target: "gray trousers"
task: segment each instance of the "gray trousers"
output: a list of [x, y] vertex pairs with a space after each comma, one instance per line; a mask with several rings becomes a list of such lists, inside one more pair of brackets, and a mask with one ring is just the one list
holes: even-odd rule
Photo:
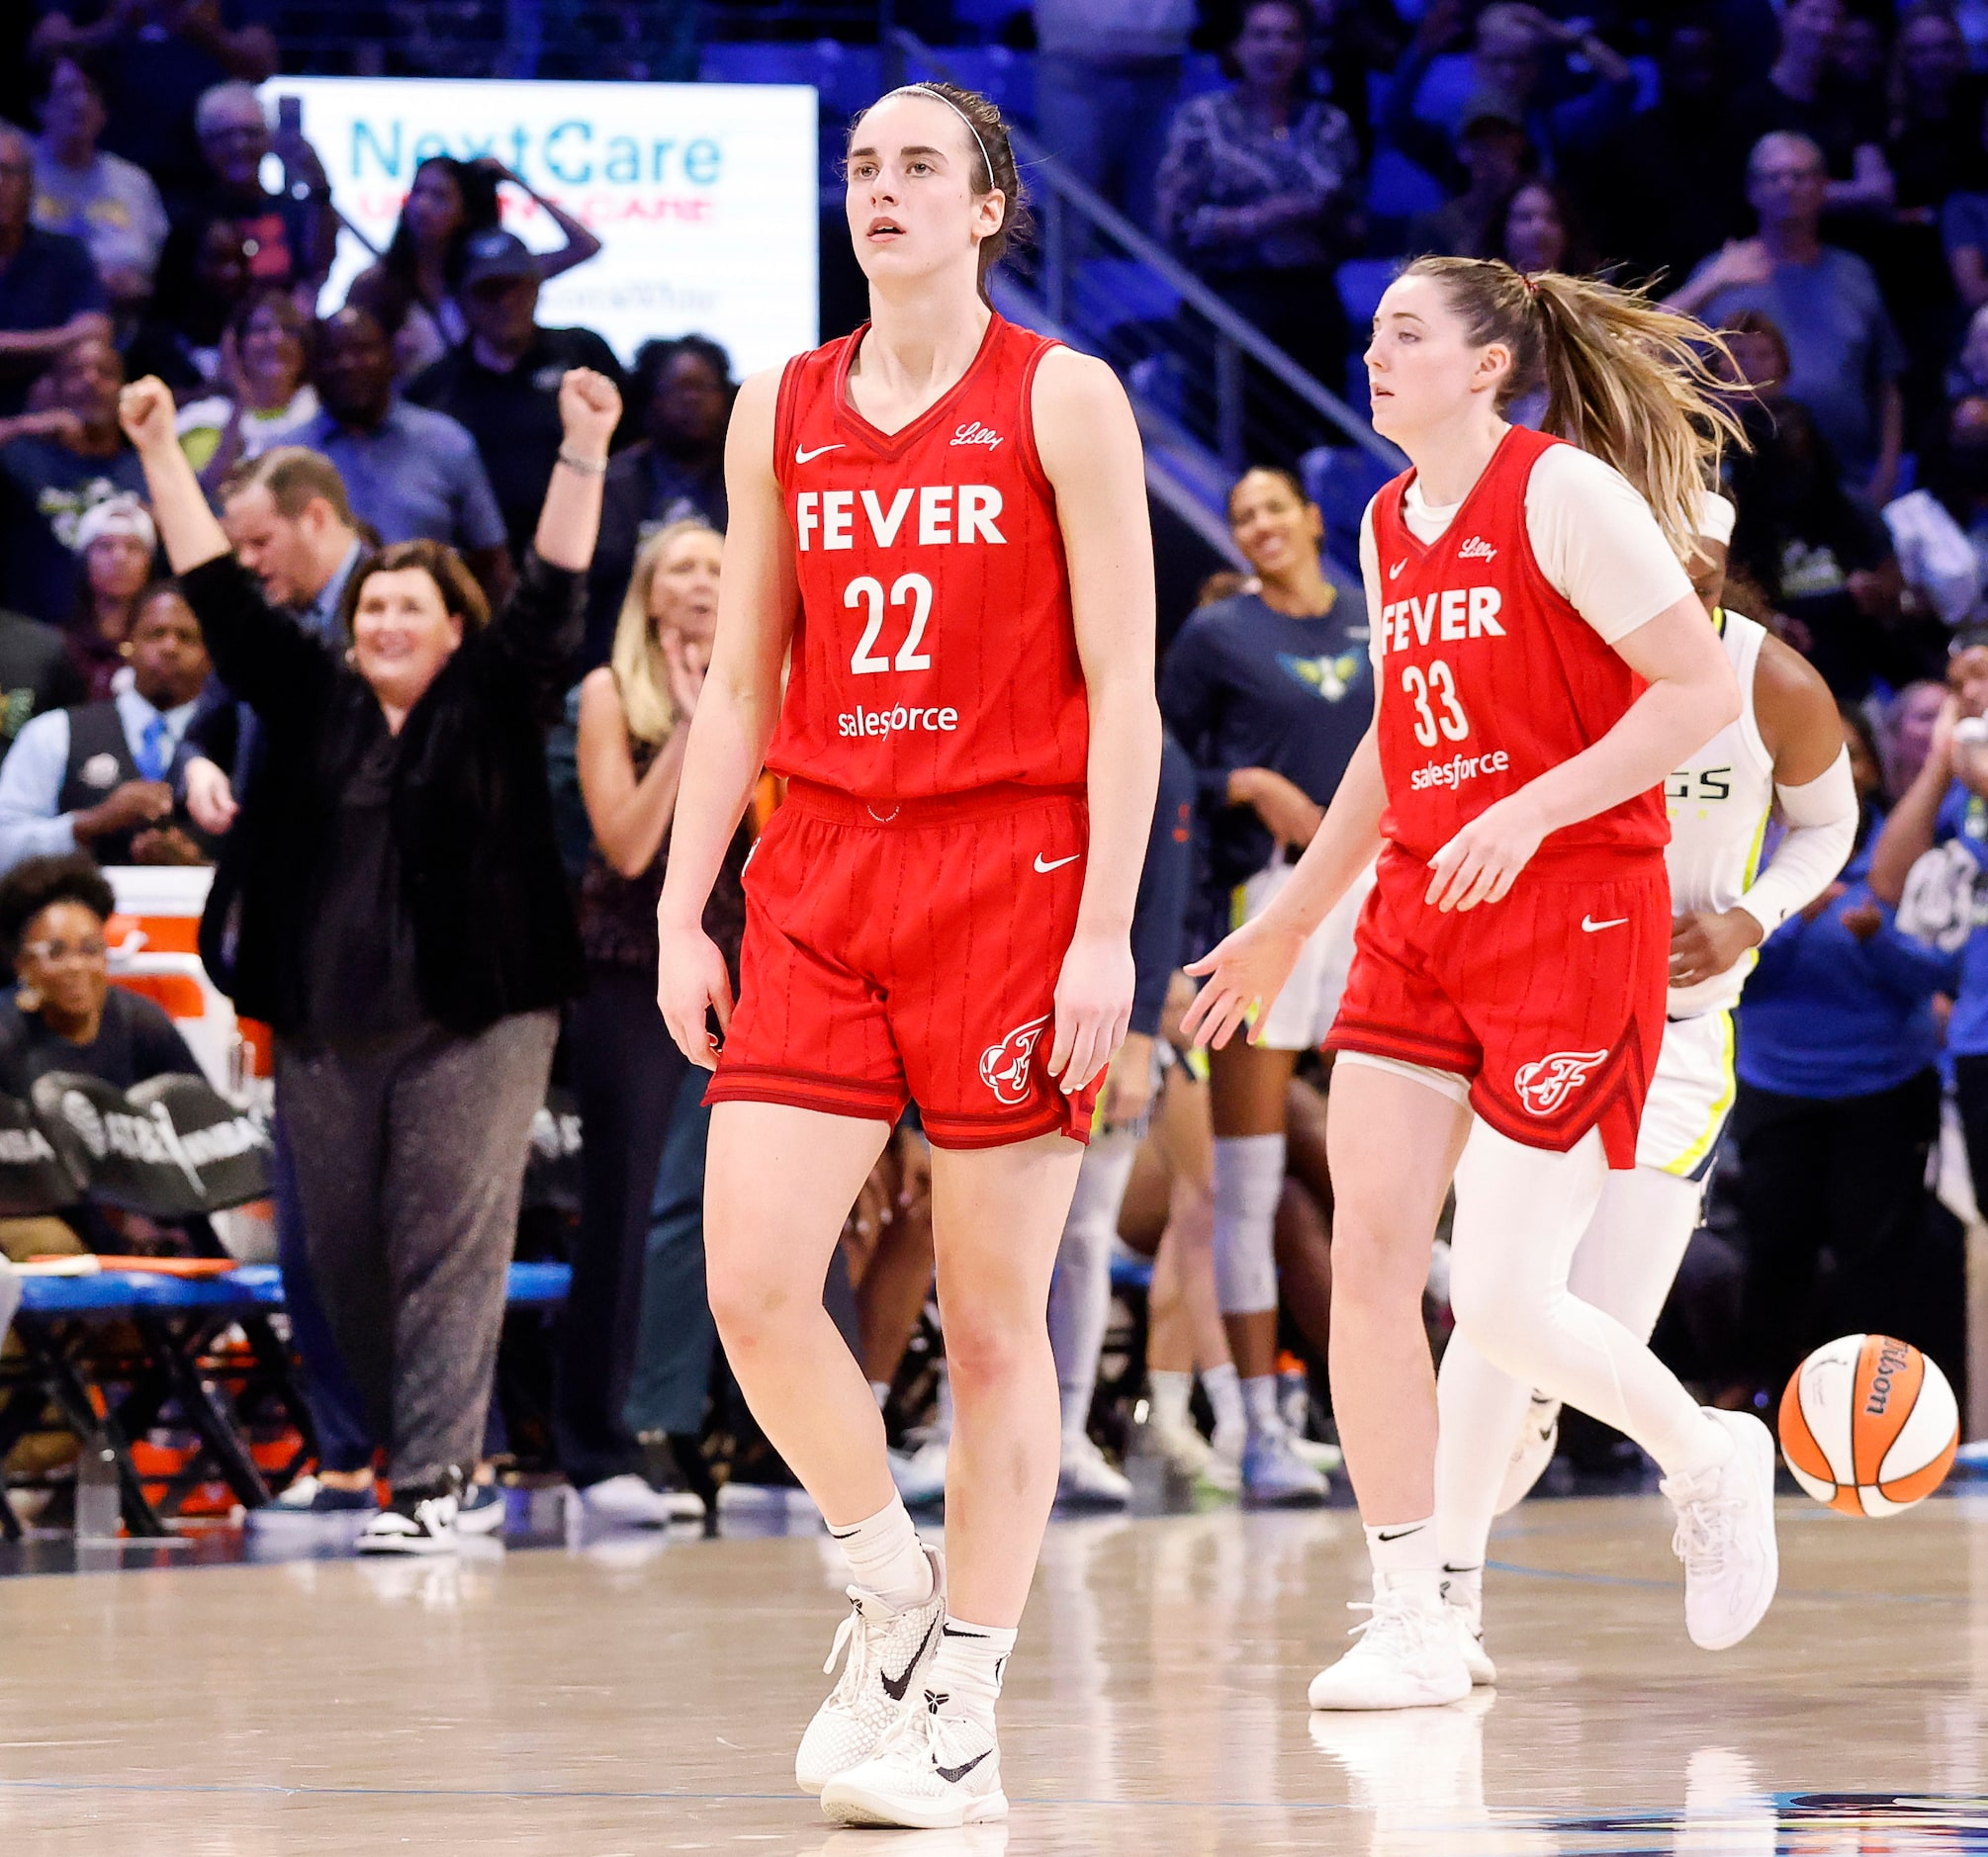
[[530, 1126], [544, 1099], [559, 1017], [551, 1011], [506, 1017], [473, 1037], [458, 1037], [432, 1026], [351, 1047], [314, 1048], [289, 1040], [278, 1043], [276, 1089], [294, 1165], [313, 1275], [332, 1333], [376, 1437], [390, 1441], [389, 1479], [401, 1487], [430, 1485], [454, 1465], [467, 1469], [479, 1457], [503, 1314]]

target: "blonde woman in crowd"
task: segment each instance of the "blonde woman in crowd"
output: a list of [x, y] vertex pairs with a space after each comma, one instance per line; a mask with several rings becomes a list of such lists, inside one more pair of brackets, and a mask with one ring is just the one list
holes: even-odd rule
[[[666, 525], [641, 545], [621, 608], [608, 664], [591, 671], [580, 686], [579, 772], [593, 840], [581, 888], [579, 919], [587, 976], [586, 993], [569, 1010], [572, 1078], [586, 1130], [582, 1207], [558, 1371], [554, 1420], [559, 1455], [588, 1518], [604, 1524], [661, 1526], [682, 1501], [653, 1490], [641, 1475], [642, 1452], [624, 1414], [639, 1329], [643, 1265], [654, 1191], [671, 1118], [688, 1069], [653, 1003], [658, 956], [656, 919], [688, 726], [703, 685], [715, 622], [723, 541], [701, 518]], [[752, 834], [740, 828], [705, 912], [704, 927], [736, 971], [745, 911], [740, 876]]]

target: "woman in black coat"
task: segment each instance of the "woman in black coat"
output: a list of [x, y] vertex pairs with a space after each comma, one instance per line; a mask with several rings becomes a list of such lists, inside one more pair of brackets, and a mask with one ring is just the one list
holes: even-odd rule
[[452, 1548], [464, 1468], [476, 1460], [496, 1357], [530, 1123], [543, 1099], [561, 1002], [578, 988], [582, 960], [553, 835], [542, 726], [571, 677], [618, 394], [602, 376], [575, 369], [559, 390], [564, 442], [521, 578], [496, 617], [454, 551], [420, 540], [386, 549], [355, 573], [344, 596], [351, 647], [343, 663], [269, 602], [230, 552], [175, 440], [170, 395], [156, 380], [127, 387], [120, 416], [143, 464], [162, 538], [226, 686], [259, 715], [266, 741], [236, 831], [246, 834], [231, 930], [235, 1006], [277, 1033], [277, 1097], [296, 1169], [313, 1270], [340, 1350], [389, 1453], [394, 1501], [361, 1535], [362, 1551], [438, 1552]]

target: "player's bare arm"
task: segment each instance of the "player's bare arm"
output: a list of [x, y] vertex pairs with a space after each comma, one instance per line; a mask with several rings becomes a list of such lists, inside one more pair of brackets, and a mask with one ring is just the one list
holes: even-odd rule
[[1600, 741], [1480, 813], [1431, 858], [1432, 877], [1426, 901], [1444, 911], [1501, 900], [1547, 835], [1594, 816], [1658, 784], [1677, 762], [1740, 715], [1740, 694], [1729, 661], [1696, 596], [1688, 594], [1613, 643], [1613, 649], [1649, 686]]
[[772, 467], [774, 414], [780, 377], [771, 371], [750, 378], [740, 389], [727, 439], [726, 471], [730, 523], [711, 664], [687, 737], [665, 884], [658, 912], [660, 950], [658, 1003], [673, 1036], [692, 1063], [715, 1069], [715, 1054], [706, 1026], [706, 1011], [715, 1010], [723, 1031], [734, 1004], [723, 956], [701, 928], [702, 912], [757, 780], [779, 714], [782, 672], [797, 604], [792, 537]]
[[1066, 1093], [1075, 1094], [1106, 1066], [1125, 1037], [1134, 990], [1130, 928], [1155, 800], [1160, 751], [1160, 721], [1155, 694], [1153, 563], [1139, 436], [1125, 392], [1104, 363], [1063, 348], [1045, 354], [1035, 379], [1032, 403], [1038, 451], [1055, 495], [1068, 570], [1077, 648], [1085, 681], [1090, 723], [1087, 768], [1090, 838], [1079, 916], [1055, 992], [1055, 1038], [1047, 1069]]
[[1287, 981], [1305, 942], [1379, 850], [1386, 794], [1375, 730], [1371, 724], [1351, 758], [1322, 820], [1282, 891], [1264, 911], [1185, 970], [1206, 980], [1182, 1021], [1183, 1034], [1200, 1044], [1223, 1047], [1254, 1008], [1259, 1023]]

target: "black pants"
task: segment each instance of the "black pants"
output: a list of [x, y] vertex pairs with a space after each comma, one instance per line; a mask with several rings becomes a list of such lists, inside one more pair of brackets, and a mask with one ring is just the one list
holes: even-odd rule
[[560, 1462], [576, 1488], [642, 1468], [642, 1453], [625, 1415], [640, 1329], [643, 1268], [659, 1168], [677, 1099], [689, 1067], [670, 1035], [658, 1008], [652, 971], [590, 966], [587, 993], [568, 1009], [569, 1073], [582, 1117], [582, 1207], [572, 1253], [573, 1278], [562, 1323], [556, 1370], [553, 1426]]
[[[1828, 1101], [1781, 1096], [1740, 1085], [1732, 1124], [1739, 1164], [1738, 1206], [1749, 1259], [1745, 1290], [1746, 1332], [1760, 1381], [1775, 1394], [1806, 1353], [1840, 1333], [1899, 1332], [1909, 1311], [1910, 1288], [1926, 1227], [1926, 1169], [1939, 1133], [1941, 1085], [1931, 1067], [1888, 1092]], [[1817, 1267], [1826, 1250], [1834, 1260], [1835, 1280], [1826, 1294], [1818, 1287]]]

